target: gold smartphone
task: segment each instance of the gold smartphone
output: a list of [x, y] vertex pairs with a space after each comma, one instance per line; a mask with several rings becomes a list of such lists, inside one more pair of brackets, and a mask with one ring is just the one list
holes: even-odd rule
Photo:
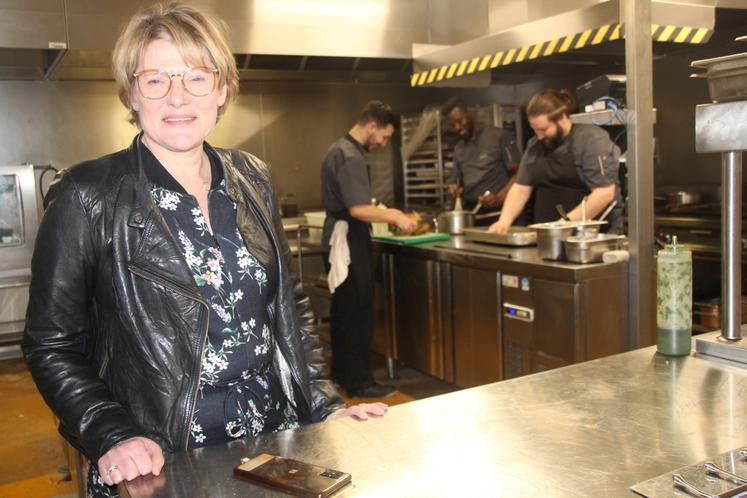
[[351, 474], [287, 458], [266, 454], [262, 454], [234, 468], [234, 476], [244, 479], [269, 487], [282, 490], [295, 495], [305, 497], [322, 498], [327, 497], [351, 482]]

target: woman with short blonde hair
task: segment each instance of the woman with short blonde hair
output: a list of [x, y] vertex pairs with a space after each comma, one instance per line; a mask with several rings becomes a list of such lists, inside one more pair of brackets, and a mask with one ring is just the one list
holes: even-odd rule
[[238, 90], [238, 76], [220, 22], [190, 6], [173, 4], [152, 6], [136, 14], [125, 28], [112, 55], [119, 96], [140, 130], [129, 148], [73, 167], [61, 173], [50, 188], [36, 244], [23, 347], [31, 373], [42, 395], [60, 420], [60, 432], [91, 461], [88, 482], [90, 496], [117, 496], [117, 484], [144, 475], [161, 473], [165, 452], [182, 451], [350, 415], [360, 419], [385, 413], [387, 406], [376, 402], [347, 408], [324, 373], [324, 363], [317, 338], [311, 334], [312, 313], [295, 273], [267, 168], [261, 160], [246, 152], [211, 147], [205, 140]]
[[[173, 3], [168, 5], [162, 4], [141, 11], [132, 17], [117, 40], [112, 57], [113, 74], [117, 87], [119, 99], [131, 112], [131, 122], [137, 124], [137, 115], [130, 106], [131, 94], [135, 89], [133, 75], [138, 67], [145, 46], [153, 40], [166, 36], [171, 38], [185, 61], [198, 66], [208, 63], [217, 69], [217, 86], [227, 88], [227, 104], [237, 96], [239, 89], [239, 77], [234, 57], [226, 41], [227, 28], [223, 22], [198, 10], [182, 4]], [[225, 104], [219, 108], [219, 116], [225, 112]]]

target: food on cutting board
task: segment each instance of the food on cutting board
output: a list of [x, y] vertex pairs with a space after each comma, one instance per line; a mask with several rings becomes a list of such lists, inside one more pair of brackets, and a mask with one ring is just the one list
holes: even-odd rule
[[422, 221], [422, 217], [417, 213], [408, 213], [406, 214], [409, 218], [418, 222], [417, 226], [413, 232], [409, 233], [404, 232], [400, 228], [395, 226], [392, 231], [393, 236], [421, 235], [430, 231], [431, 227], [429, 223]]

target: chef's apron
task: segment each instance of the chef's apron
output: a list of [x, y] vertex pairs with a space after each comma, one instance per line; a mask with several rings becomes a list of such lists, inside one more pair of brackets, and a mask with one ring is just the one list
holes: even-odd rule
[[[348, 223], [348, 231], [347, 240], [350, 253], [350, 261], [347, 277], [332, 295], [330, 314], [330, 333], [332, 345], [331, 377], [349, 392], [361, 390], [373, 383], [369, 359], [373, 337], [374, 319], [373, 308], [374, 270], [373, 247], [370, 232], [370, 224], [354, 218], [346, 211], [333, 213], [327, 212], [327, 216], [332, 216], [336, 219], [345, 219]], [[325, 254], [325, 266], [329, 272], [328, 254]]]
[[568, 212], [575, 208], [590, 191], [583, 181], [578, 168], [575, 163], [572, 146], [570, 142], [563, 152], [556, 152], [540, 155], [535, 161], [534, 168], [535, 172], [534, 177], [535, 198], [534, 205], [534, 224], [559, 220], [560, 215], [556, 207], [559, 203]]

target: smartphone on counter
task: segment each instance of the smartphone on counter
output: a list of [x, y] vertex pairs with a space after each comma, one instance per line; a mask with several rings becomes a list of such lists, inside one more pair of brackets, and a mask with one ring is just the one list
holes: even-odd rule
[[234, 476], [303, 497], [323, 498], [329, 496], [351, 482], [351, 474], [287, 458], [266, 454], [262, 454], [241, 464], [234, 469]]

